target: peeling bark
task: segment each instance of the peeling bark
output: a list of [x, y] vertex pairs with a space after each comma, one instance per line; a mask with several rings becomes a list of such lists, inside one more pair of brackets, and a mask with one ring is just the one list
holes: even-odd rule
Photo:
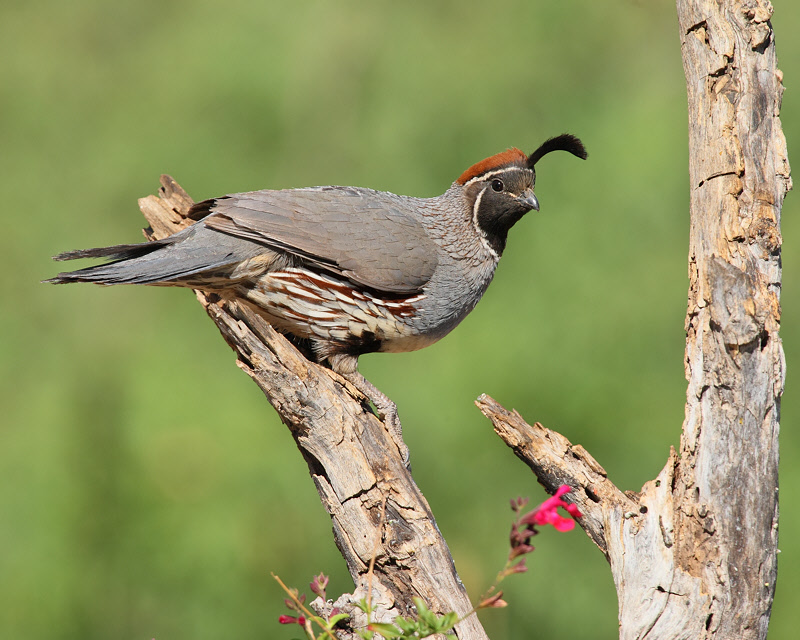
[[778, 516], [778, 430], [785, 366], [779, 334], [781, 269], [780, 211], [785, 194], [791, 187], [785, 140], [779, 121], [782, 75], [776, 66], [771, 3], [760, 0], [677, 0], [683, 58], [688, 91], [691, 209], [686, 355], [687, 403], [679, 453], [673, 450], [661, 474], [635, 494], [617, 490], [590, 456], [574, 453], [583, 449], [538, 424], [530, 425], [484, 396], [478, 406], [494, 423], [496, 432], [527, 462], [542, 483], [551, 492], [564, 482], [579, 490], [572, 495], [585, 515], [580, 524], [609, 560], [619, 596], [620, 637], [624, 639], [765, 639], [775, 590]]
[[[778, 496], [778, 426], [785, 367], [780, 336], [780, 212], [785, 193], [791, 187], [785, 140], [778, 117], [783, 89], [776, 62], [770, 2], [715, 2], [678, 0], [689, 105], [690, 175], [692, 210], [689, 261], [690, 286], [687, 319], [686, 375], [689, 383], [678, 470], [675, 481], [676, 565], [702, 587], [705, 599], [707, 637], [765, 638], [776, 579]], [[703, 30], [690, 27], [705, 22]]]

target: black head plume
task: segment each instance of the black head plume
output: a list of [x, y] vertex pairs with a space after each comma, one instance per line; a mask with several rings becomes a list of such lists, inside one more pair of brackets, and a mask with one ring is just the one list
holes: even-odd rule
[[588, 154], [582, 142], [577, 137], [570, 134], [563, 134], [558, 136], [548, 139], [527, 158], [526, 163], [528, 168], [533, 169], [535, 165], [542, 157], [551, 152], [559, 150], [566, 151], [582, 159], [586, 159]]

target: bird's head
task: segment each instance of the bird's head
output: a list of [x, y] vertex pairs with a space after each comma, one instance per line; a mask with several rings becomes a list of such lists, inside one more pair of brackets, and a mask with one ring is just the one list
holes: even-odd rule
[[563, 150], [583, 159], [587, 158], [587, 153], [581, 141], [576, 137], [569, 134], [563, 134], [546, 141], [529, 156], [520, 150], [513, 148], [485, 159], [473, 165], [462, 174], [455, 183], [463, 188], [476, 230], [483, 236], [498, 256], [504, 251], [509, 229], [530, 210], [539, 210], [539, 202], [534, 193], [536, 163], [545, 155], [555, 150]]

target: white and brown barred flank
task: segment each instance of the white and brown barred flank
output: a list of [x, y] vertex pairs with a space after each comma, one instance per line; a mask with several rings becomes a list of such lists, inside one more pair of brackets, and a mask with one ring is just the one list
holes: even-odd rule
[[252, 286], [240, 286], [237, 292], [260, 309], [271, 324], [298, 337], [309, 339], [318, 343], [315, 347], [318, 356], [325, 358], [336, 352], [345, 352], [353, 355], [382, 350], [383, 343], [402, 351], [415, 349], [397, 348], [404, 341], [421, 343], [426, 341], [415, 331], [413, 321], [417, 309], [416, 305], [425, 299], [425, 293], [403, 298], [383, 298], [355, 287], [343, 280], [307, 269], [295, 267], [266, 273], [255, 281]]

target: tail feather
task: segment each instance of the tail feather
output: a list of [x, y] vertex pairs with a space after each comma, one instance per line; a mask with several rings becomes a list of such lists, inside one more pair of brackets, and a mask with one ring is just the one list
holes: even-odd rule
[[70, 272], [63, 272], [52, 278], [44, 281], [48, 283], [61, 284], [80, 282], [111, 285], [118, 284], [148, 284], [165, 283], [176, 280], [185, 275], [197, 272], [202, 269], [185, 272], [163, 264], [150, 264], [144, 265], [135, 260], [119, 260]]
[[63, 252], [53, 257], [54, 261], [65, 261], [86, 258], [108, 258], [119, 260], [136, 258], [152, 252], [160, 248], [164, 243], [159, 241], [133, 244], [125, 244], [103, 247]]
[[64, 261], [88, 258], [111, 258], [112, 262], [85, 268], [70, 272], [62, 272], [53, 278], [42, 281], [47, 283], [60, 284], [79, 282], [87, 282], [101, 284], [148, 284], [159, 280], [163, 274], [163, 269], [154, 270], [145, 266], [143, 262], [152, 262], [146, 259], [169, 243], [164, 240], [133, 244], [126, 244], [64, 252], [53, 257], [57, 261]]
[[[99, 284], [159, 284], [189, 286], [186, 278], [207, 272], [210, 278], [219, 277], [220, 271], [231, 269], [240, 262], [254, 256], [264, 250], [259, 245], [206, 230], [195, 225], [163, 240], [138, 244], [122, 245], [66, 252], [56, 256], [55, 260], [68, 260], [82, 258], [112, 258], [111, 262], [68, 272], [63, 272], [45, 282], [56, 284], [83, 282]], [[193, 283], [202, 282], [205, 278], [201, 276], [190, 278]]]

